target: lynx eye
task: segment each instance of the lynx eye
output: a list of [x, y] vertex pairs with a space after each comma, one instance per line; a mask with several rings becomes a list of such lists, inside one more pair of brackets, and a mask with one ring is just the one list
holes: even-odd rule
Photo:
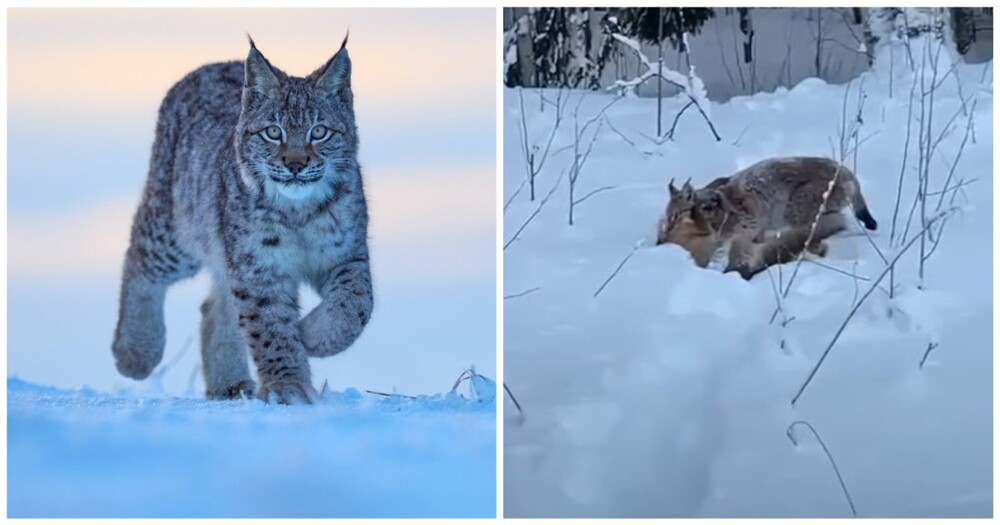
[[330, 129], [322, 125], [318, 125], [313, 127], [310, 133], [310, 139], [315, 142], [320, 142], [325, 140], [330, 137], [332, 133]]
[[273, 142], [281, 141], [282, 135], [282, 130], [279, 126], [273, 125], [265, 128], [264, 133], [265, 138]]

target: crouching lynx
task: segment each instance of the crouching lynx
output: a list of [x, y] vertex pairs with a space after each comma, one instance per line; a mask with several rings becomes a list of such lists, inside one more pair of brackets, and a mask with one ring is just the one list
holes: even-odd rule
[[822, 241], [845, 228], [843, 209], [851, 206], [856, 217], [870, 230], [876, 229], [877, 223], [869, 212], [856, 177], [849, 169], [830, 159], [809, 157], [767, 159], [729, 176], [716, 179], [703, 188], [695, 189], [687, 182], [679, 190], [669, 184], [670, 198], [665, 215], [660, 221], [657, 244], [676, 243], [688, 250], [699, 266], [706, 267], [716, 251], [728, 244], [728, 265], [725, 271], [736, 271], [747, 280], [771, 265], [792, 261], [804, 250], [824, 256], [826, 248]]
[[[367, 239], [367, 209], [357, 157], [358, 140], [351, 85], [351, 66], [345, 39], [336, 55], [306, 78], [292, 77], [273, 67], [251, 42], [247, 61], [210, 64], [193, 71], [170, 89], [160, 108], [148, 179], [133, 223], [123, 271], [119, 317], [112, 348], [118, 371], [129, 378], [145, 379], [163, 357], [165, 341], [164, 300], [168, 286], [206, 267], [213, 281], [212, 291], [202, 306], [201, 351], [208, 398], [236, 398], [254, 393], [255, 385], [248, 370], [247, 347], [256, 366], [259, 383], [256, 397], [288, 404], [315, 401], [307, 357], [329, 356], [344, 350], [354, 342], [370, 318], [373, 306]], [[300, 321], [297, 289], [303, 281], [316, 289], [323, 301]]]

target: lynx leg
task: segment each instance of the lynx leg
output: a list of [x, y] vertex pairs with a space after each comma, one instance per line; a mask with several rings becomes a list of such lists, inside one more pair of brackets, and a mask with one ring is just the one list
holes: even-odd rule
[[165, 342], [165, 327], [163, 315], [163, 306], [167, 284], [139, 276], [126, 276], [121, 287], [119, 319], [112, 348], [116, 367], [122, 375], [135, 379], [143, 379], [149, 376], [156, 365], [162, 360]]
[[846, 229], [846, 222], [842, 213], [838, 212], [827, 212], [821, 216], [817, 224], [809, 245], [806, 249], [810, 252], [820, 257], [825, 257], [828, 251], [828, 247], [824, 240]]
[[809, 244], [806, 248], [808, 251], [820, 257], [825, 257], [828, 249], [824, 240], [842, 231], [846, 228], [846, 222], [843, 214], [838, 211], [824, 213], [819, 219]]
[[745, 279], [749, 280], [752, 276], [766, 268], [760, 256], [760, 248], [764, 244], [753, 242], [753, 240], [745, 237], [737, 237], [732, 240], [729, 252], [729, 261], [724, 273], [733, 271], [737, 272]]
[[[164, 266], [149, 259], [168, 260], [168, 256], [160, 254], [152, 255], [135, 248], [135, 244], [128, 250], [120, 295], [119, 318], [112, 347], [117, 369], [125, 376], [135, 379], [145, 379], [162, 359], [165, 345], [165, 329], [163, 307], [167, 288], [176, 281], [194, 275], [197, 270], [196, 262], [188, 261], [184, 265]], [[173, 257], [180, 261], [179, 255]]]
[[272, 398], [283, 404], [312, 403], [318, 396], [311, 384], [311, 376], [306, 352], [297, 323], [299, 317], [297, 293], [297, 283], [272, 275], [264, 268], [254, 268], [260, 271], [258, 277], [252, 272], [240, 279], [238, 271], [232, 271], [230, 276], [232, 304], [238, 319], [238, 324], [250, 348], [250, 352], [258, 372], [259, 385], [256, 397], [269, 402]]
[[[312, 386], [308, 358], [299, 328], [298, 283], [258, 258], [252, 267], [244, 268], [231, 264], [227, 271], [228, 292], [230, 302], [239, 330], [250, 349], [250, 354], [256, 367], [259, 384], [256, 397], [269, 402], [273, 399], [284, 404], [311, 403], [319, 397]], [[228, 247], [226, 256], [229, 262], [253, 258], [252, 245], [239, 238], [235, 232], [227, 236]]]
[[761, 254], [767, 234], [764, 230], [758, 227], [755, 221], [740, 221], [733, 227], [734, 237], [730, 245], [727, 268], [723, 272], [737, 271], [744, 279], [749, 280], [752, 276], [761, 271], [766, 267]]
[[126, 253], [120, 297], [120, 310], [112, 350], [119, 373], [134, 379], [145, 379], [162, 359], [165, 341], [165, 328], [163, 314], [163, 305], [167, 288], [178, 280], [193, 276], [201, 265], [180, 249], [174, 239], [170, 218], [170, 202], [161, 197], [170, 192], [161, 186], [159, 179], [153, 178], [149, 183], [132, 225], [130, 245]]
[[734, 241], [730, 259], [730, 266], [726, 271], [737, 271], [747, 280], [770, 266], [795, 261], [804, 249], [824, 257], [827, 249], [824, 240], [846, 228], [844, 217], [839, 211], [821, 214], [813, 231], [812, 226], [792, 229], [771, 237], [767, 237], [763, 242], [754, 242], [742, 240], [738, 243]]
[[236, 315], [229, 304], [227, 291], [222, 290], [217, 283], [201, 307], [202, 316], [201, 327], [201, 350], [203, 369], [206, 385], [206, 396], [210, 399], [237, 399], [241, 397], [252, 398], [255, 392], [255, 384], [250, 375], [248, 365], [248, 349], [239, 332], [236, 322]]

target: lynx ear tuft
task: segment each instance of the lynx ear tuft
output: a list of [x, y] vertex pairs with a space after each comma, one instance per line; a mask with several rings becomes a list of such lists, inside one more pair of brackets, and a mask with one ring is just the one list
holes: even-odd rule
[[346, 46], [348, 41], [349, 33], [345, 37], [337, 53], [321, 67], [310, 75], [309, 78], [317, 89], [321, 89], [331, 92], [336, 92], [341, 90], [350, 88], [351, 76], [351, 62]]
[[685, 199], [690, 200], [694, 198], [694, 189], [690, 182], [689, 178], [682, 186], [679, 193], [681, 197]]
[[279, 79], [273, 68], [265, 57], [258, 51], [252, 38], [248, 35], [248, 39], [251, 47], [245, 64], [245, 81], [244, 88], [263, 93], [276, 89], [279, 85]]
[[674, 185], [674, 179], [672, 178], [669, 183], [668, 185], [668, 189], [671, 197], [672, 197], [676, 196], [679, 192], [679, 191]]

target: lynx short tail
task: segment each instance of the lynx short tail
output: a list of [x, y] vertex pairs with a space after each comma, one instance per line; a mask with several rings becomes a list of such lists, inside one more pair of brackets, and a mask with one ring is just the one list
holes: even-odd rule
[[874, 231], [878, 226], [877, 222], [870, 213], [866, 202], [862, 194], [859, 186], [855, 183], [855, 191], [853, 191], [852, 204], [856, 218], [862, 222], [866, 229]]

